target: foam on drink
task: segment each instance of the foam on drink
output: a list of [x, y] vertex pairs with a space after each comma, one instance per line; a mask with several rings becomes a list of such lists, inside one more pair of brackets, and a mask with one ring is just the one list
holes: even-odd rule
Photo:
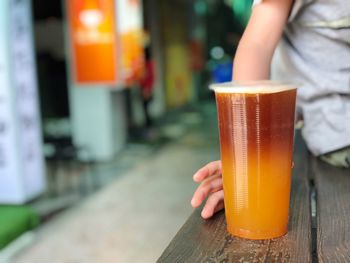
[[280, 82], [266, 81], [252, 81], [250, 82], [242, 82], [244, 83], [236, 82], [231, 82], [211, 85], [210, 88], [211, 89], [215, 91], [215, 93], [237, 93], [242, 94], [240, 93], [251, 94], [260, 94], [273, 93], [285, 91], [287, 90], [296, 89], [294, 85], [289, 84]]

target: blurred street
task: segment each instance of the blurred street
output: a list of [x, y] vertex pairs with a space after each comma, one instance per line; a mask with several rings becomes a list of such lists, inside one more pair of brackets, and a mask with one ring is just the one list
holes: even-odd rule
[[47, 223], [36, 233], [32, 244], [15, 258], [14, 262], [33, 263], [42, 262], [155, 262], [170, 241], [191, 213], [190, 198], [196, 186], [192, 179], [192, 174], [205, 163], [217, 159], [219, 155], [217, 126], [216, 121], [216, 112], [214, 103], [209, 103], [188, 112], [183, 112], [175, 116], [180, 127], [170, 129], [183, 130], [169, 142], [140, 159], [133, 167], [121, 173], [117, 170], [118, 176], [109, 180], [108, 185], [59, 215]]

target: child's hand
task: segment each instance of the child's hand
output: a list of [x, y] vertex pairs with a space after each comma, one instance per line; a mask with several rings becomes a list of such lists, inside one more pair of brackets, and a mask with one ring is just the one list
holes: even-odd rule
[[200, 183], [200, 184], [195, 192], [191, 201], [191, 205], [195, 208], [200, 206], [203, 201], [209, 196], [203, 209], [201, 215], [204, 219], [208, 219], [215, 213], [220, 210], [224, 208], [224, 198], [222, 176], [221, 161], [215, 161], [208, 164], [196, 172], [193, 176], [193, 181]]

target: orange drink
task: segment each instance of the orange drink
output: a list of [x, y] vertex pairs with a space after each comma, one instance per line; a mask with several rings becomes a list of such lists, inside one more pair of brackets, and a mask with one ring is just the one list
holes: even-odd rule
[[248, 83], [228, 83], [212, 85], [211, 89], [215, 91], [217, 104], [219, 124], [224, 194], [226, 220], [229, 233], [236, 236], [251, 239], [268, 239], [283, 236], [288, 232], [288, 219], [293, 148], [296, 88], [290, 85], [266, 81]]

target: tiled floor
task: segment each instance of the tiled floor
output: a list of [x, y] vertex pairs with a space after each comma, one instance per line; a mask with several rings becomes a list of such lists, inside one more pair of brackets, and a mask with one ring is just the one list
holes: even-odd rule
[[192, 181], [192, 174], [202, 165], [219, 157], [215, 109], [213, 105], [207, 105], [203, 109], [201, 115], [189, 114], [183, 116], [182, 121], [188, 124], [184, 135], [156, 151], [152, 152], [141, 158], [129, 169], [114, 171], [120, 174], [97, 192], [60, 215], [42, 227], [36, 234], [33, 244], [16, 256], [13, 261], [26, 263], [49, 262], [155, 262], [180, 227], [191, 213], [192, 209], [189, 203], [192, 193], [196, 186]]

